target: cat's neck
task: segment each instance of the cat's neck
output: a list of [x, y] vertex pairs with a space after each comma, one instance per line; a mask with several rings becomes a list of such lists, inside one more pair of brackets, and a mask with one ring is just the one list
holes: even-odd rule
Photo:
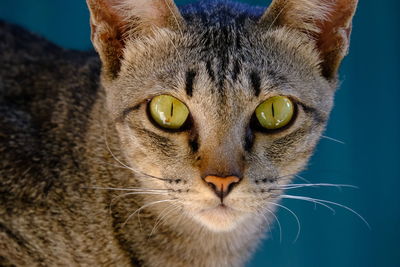
[[[147, 266], [198, 266], [240, 266], [256, 246], [262, 235], [265, 222], [263, 218], [252, 218], [242, 223], [234, 230], [227, 232], [213, 232], [205, 228], [183, 213], [181, 209], [168, 202], [163, 202], [165, 197], [147, 199], [145, 194], [125, 194], [134, 192], [128, 191], [93, 189], [98, 191], [97, 203], [102, 206], [98, 208], [106, 212], [101, 213], [110, 223], [110, 234], [114, 235], [122, 248], [134, 262], [143, 263]], [[104, 188], [127, 188], [140, 187], [136, 176], [125, 164], [115, 128], [112, 123], [105, 123], [107, 116], [105, 105], [104, 94], [100, 92], [98, 101], [92, 110], [92, 123], [87, 136], [89, 166], [91, 166], [89, 187]], [[160, 201], [154, 204], [149, 204], [156, 201]]]

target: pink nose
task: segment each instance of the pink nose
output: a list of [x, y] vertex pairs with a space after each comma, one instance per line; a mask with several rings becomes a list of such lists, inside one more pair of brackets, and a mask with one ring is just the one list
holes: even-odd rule
[[220, 177], [216, 176], [206, 176], [204, 179], [211, 187], [217, 195], [219, 197], [220, 197], [222, 203], [224, 197], [232, 190], [233, 186], [234, 185], [240, 182], [240, 178], [235, 176]]

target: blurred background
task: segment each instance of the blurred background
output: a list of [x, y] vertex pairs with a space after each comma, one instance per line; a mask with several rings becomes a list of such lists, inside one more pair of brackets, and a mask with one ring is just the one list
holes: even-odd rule
[[[276, 223], [247, 266], [251, 267], [272, 266], [277, 267], [296, 266], [303, 267], [324, 266], [329, 267], [364, 266], [400, 266], [400, 219], [400, 112], [399, 108], [400, 94], [400, 17], [398, 13], [400, 9], [400, 1], [392, 0], [383, 0], [378, 3], [372, 0], [361, 0], [354, 21], [350, 53], [344, 61], [341, 70], [341, 89], [337, 91], [335, 105], [327, 131], [309, 165], [308, 170], [302, 173], [302, 177], [314, 183], [354, 184], [359, 189], [343, 188], [310, 188], [306, 190], [290, 189], [290, 194], [320, 198], [336, 202], [347, 206], [361, 214], [370, 225], [371, 229], [358, 217], [345, 209], [333, 206], [337, 210], [335, 214], [323, 207], [296, 200], [286, 200], [281, 203], [296, 213], [301, 223], [301, 232], [296, 241], [298, 228], [295, 218], [287, 211], [282, 209], [277, 212], [281, 227], [281, 231]], [[19, 24], [65, 48], [84, 50], [93, 49], [90, 41], [89, 14], [84, 0], [0, 0], [0, 19]], [[270, 0], [248, 0], [249, 4], [267, 6]], [[178, 5], [192, 1], [177, 0]], [[297, 183], [304, 182], [298, 178]]]

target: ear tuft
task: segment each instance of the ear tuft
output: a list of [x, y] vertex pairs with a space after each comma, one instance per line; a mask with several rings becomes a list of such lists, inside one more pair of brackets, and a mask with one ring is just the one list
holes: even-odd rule
[[133, 40], [141, 36], [151, 35], [155, 28], [168, 28], [172, 30], [179, 30], [183, 25], [183, 20], [173, 0], [86, 0], [90, 11], [91, 30], [92, 32], [91, 36], [92, 42], [96, 50], [99, 54], [103, 65], [103, 76], [107, 79], [112, 79], [116, 78], [119, 72], [124, 48], [128, 40]]
[[321, 64], [322, 74], [328, 79], [335, 79], [341, 61], [348, 51], [351, 28], [351, 22], [356, 9], [358, 0], [274, 0], [261, 19], [260, 23], [269, 29], [274, 27], [285, 26], [302, 32], [308, 35], [310, 39], [315, 41], [321, 57], [322, 62]]
[[270, 27], [286, 25], [285, 26], [296, 29], [309, 34], [314, 35], [318, 34], [321, 30], [315, 22], [326, 20], [333, 7], [327, 1], [315, 0], [275, 0], [270, 6], [261, 18], [260, 22]]

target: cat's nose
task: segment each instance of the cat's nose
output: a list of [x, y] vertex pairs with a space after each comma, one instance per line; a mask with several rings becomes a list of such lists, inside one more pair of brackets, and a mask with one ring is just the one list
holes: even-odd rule
[[213, 176], [205, 176], [204, 181], [208, 184], [209, 184], [214, 191], [221, 200], [221, 202], [223, 202], [223, 198], [228, 195], [235, 185], [239, 183], [241, 179], [239, 177], [235, 176], [229, 176], [225, 177]]

